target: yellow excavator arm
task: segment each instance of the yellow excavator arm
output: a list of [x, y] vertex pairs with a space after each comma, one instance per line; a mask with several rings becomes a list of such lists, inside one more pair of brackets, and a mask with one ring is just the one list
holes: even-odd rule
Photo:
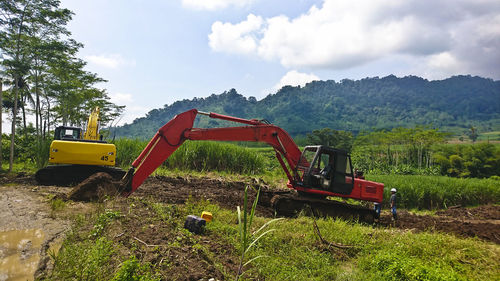
[[84, 140], [98, 140], [100, 139], [99, 130], [99, 117], [100, 111], [99, 107], [96, 107], [89, 116], [89, 117], [86, 130], [83, 137]]

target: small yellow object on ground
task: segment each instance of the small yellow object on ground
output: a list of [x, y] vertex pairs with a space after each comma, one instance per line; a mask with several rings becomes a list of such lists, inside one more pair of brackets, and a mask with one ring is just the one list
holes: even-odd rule
[[203, 211], [201, 217], [202, 218], [206, 220], [207, 222], [211, 222], [212, 220], [212, 213], [205, 211]]

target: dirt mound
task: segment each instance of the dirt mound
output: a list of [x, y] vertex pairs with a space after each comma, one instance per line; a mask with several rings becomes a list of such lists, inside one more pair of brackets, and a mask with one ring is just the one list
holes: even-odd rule
[[120, 182], [118, 181], [114, 181], [113, 177], [106, 173], [101, 172], [93, 175], [88, 178], [75, 187], [67, 194], [67, 198], [74, 201], [101, 201], [107, 197], [114, 197], [119, 194]]
[[436, 212], [437, 215], [463, 219], [482, 219], [480, 220], [490, 219], [491, 220], [500, 219], [500, 206], [490, 205], [483, 205], [485, 206], [474, 207], [476, 208], [453, 207], [446, 210]]

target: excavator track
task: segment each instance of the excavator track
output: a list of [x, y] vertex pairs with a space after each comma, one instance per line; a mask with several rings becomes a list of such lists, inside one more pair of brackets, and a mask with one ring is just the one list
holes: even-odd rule
[[370, 223], [370, 224], [374, 222], [375, 214], [374, 210], [366, 208], [362, 206], [348, 204], [339, 201], [317, 198], [312, 198], [301, 196], [295, 193], [285, 194], [275, 195], [271, 200], [271, 204], [275, 211], [277, 216], [291, 217], [296, 216], [301, 212], [303, 212], [307, 215], [311, 215], [325, 217], [336, 217], [348, 220]]
[[80, 183], [92, 175], [99, 172], [104, 172], [109, 174], [116, 180], [120, 180], [125, 174], [127, 172], [122, 169], [110, 166], [77, 165], [51, 165], [36, 171], [35, 178], [38, 184], [45, 185], [71, 186]]

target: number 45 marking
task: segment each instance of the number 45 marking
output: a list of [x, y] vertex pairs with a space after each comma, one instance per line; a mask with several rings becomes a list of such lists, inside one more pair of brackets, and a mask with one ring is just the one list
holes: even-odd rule
[[99, 159], [103, 161], [108, 161], [108, 156], [103, 156]]

